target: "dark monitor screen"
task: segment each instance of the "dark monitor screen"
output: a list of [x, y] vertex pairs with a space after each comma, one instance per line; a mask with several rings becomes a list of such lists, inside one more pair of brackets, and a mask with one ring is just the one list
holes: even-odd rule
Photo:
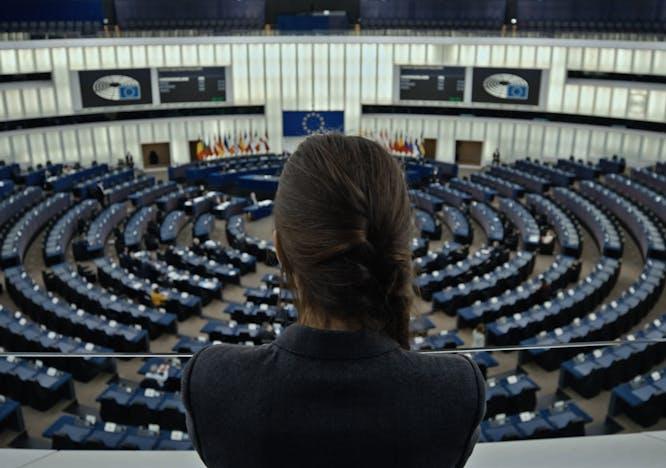
[[206, 102], [223, 102], [227, 101], [226, 88], [226, 67], [196, 67], [194, 68], [174, 68], [158, 70], [158, 83], [161, 103]]
[[400, 67], [399, 92], [399, 96], [400, 100], [415, 100], [448, 101], [462, 102], [464, 98], [465, 78], [465, 67], [415, 67]]

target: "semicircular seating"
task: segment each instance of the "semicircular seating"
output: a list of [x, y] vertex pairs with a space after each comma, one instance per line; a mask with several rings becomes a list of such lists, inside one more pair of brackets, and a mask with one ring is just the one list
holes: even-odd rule
[[505, 236], [504, 227], [501, 220], [495, 210], [485, 203], [475, 202], [471, 202], [469, 206], [470, 214], [475, 221], [480, 224], [486, 235], [487, 240], [489, 244], [493, 242], [504, 242]]
[[518, 251], [513, 257], [490, 272], [473, 278], [471, 281], [447, 288], [433, 294], [433, 310], [443, 310], [447, 315], [454, 316], [460, 308], [467, 306], [484, 297], [497, 295], [503, 289], [515, 287], [529, 275], [534, 267], [535, 256], [532, 252]]
[[166, 215], [160, 227], [160, 242], [166, 244], [171, 244], [175, 242], [179, 233], [187, 223], [189, 219], [184, 211], [180, 210], [175, 210]]
[[[0, 337], [3, 343], [8, 343], [9, 349], [19, 351], [28, 349], [40, 352], [67, 353], [92, 353], [97, 355], [109, 352], [112, 349], [84, 341], [79, 337], [66, 336], [41, 325], [19, 312], [12, 312], [0, 304]], [[55, 366], [59, 369], [71, 372], [75, 379], [84, 382], [88, 381], [101, 372], [115, 373], [116, 361], [110, 357], [96, 356], [85, 359], [72, 359], [44, 358], [43, 360], [46, 364]]]
[[202, 278], [197, 274], [192, 275], [188, 272], [180, 270], [172, 265], [170, 265], [163, 261], [153, 259], [149, 253], [145, 251], [140, 251], [125, 255], [120, 256], [120, 265], [133, 273], [139, 277], [148, 279], [152, 282], [160, 285], [166, 288], [172, 288], [180, 291], [184, 291], [201, 299], [202, 305], [207, 305], [213, 299], [222, 299], [222, 283], [217, 277], [207, 276]]
[[576, 178], [575, 174], [566, 170], [538, 161], [519, 160], [515, 162], [515, 167], [519, 169], [545, 178], [550, 181], [551, 185], [558, 186], [570, 186]]
[[644, 208], [649, 209], [653, 216], [660, 220], [663, 225], [666, 225], [666, 195], [662, 195], [655, 191], [641, 184], [636, 182], [629, 178], [615, 174], [609, 174], [604, 177], [604, 181], [607, 186], [628, 197], [635, 203]]
[[522, 247], [526, 250], [533, 251], [539, 248], [541, 236], [539, 228], [532, 214], [520, 203], [508, 198], [500, 198], [498, 207], [501, 212], [505, 214], [521, 234]]
[[592, 234], [599, 249], [603, 255], [615, 258], [621, 257], [623, 250], [623, 246], [622, 239], [616, 227], [609, 217], [588, 200], [575, 192], [571, 190], [560, 187], [555, 187], [552, 192], [552, 196], [553, 200], [573, 214], [587, 227], [588, 231]]
[[61, 263], [52, 267], [50, 273], [45, 272], [44, 279], [46, 286], [51, 290], [56, 290], [68, 301], [89, 312], [105, 316], [112, 320], [129, 325], [138, 324], [149, 333], [150, 338], [153, 339], [164, 333], [176, 333], [177, 329], [176, 316], [163, 310], [135, 303], [124, 297], [120, 297], [95, 284], [91, 283], [66, 263]]
[[209, 239], [215, 227], [215, 218], [213, 214], [209, 213], [203, 213], [198, 216], [193, 224], [192, 229], [192, 237], [204, 241]]
[[486, 247], [478, 250], [471, 255], [454, 263], [444, 265], [442, 269], [419, 274], [414, 280], [414, 286], [424, 300], [431, 300], [433, 295], [436, 291], [440, 291], [446, 288], [470, 281], [475, 277], [481, 276], [493, 270], [510, 259], [508, 250], [501, 247]]
[[595, 312], [591, 312], [582, 318], [576, 318], [568, 325], [556, 328], [549, 332], [542, 332], [534, 338], [523, 340], [520, 344], [543, 346], [538, 349], [530, 349], [520, 353], [521, 363], [533, 358], [543, 369], [554, 370], [565, 360], [576, 354], [574, 349], [548, 349], [547, 344], [615, 339], [641, 320], [654, 304], [660, 295], [666, 279], [666, 262], [658, 260], [648, 259], [638, 279], [622, 292], [619, 298], [604, 304]]
[[[150, 299], [150, 293], [156, 285], [146, 278], [141, 278], [121, 267], [107, 257], [95, 259], [99, 281], [102, 286], [134, 299], [136, 301], [145, 305], [152, 305]], [[165, 309], [169, 312], [175, 314], [180, 322], [191, 316], [201, 314], [201, 299], [186, 292], [180, 292], [174, 289], [158, 287], [159, 292], [166, 296]]]
[[415, 225], [420, 232], [420, 236], [433, 240], [441, 238], [442, 232], [441, 224], [437, 218], [428, 212], [420, 209], [414, 209]]
[[159, 197], [155, 202], [156, 205], [159, 210], [167, 213], [177, 209], [182, 209], [185, 202], [187, 200], [197, 196], [201, 193], [201, 188], [198, 186], [192, 186], [190, 187], [179, 187], [179, 189], [168, 193]]
[[[558, 290], [570, 283], [577, 280], [580, 272], [581, 264], [572, 257], [559, 255], [544, 272], [520, 284], [514, 288], [505, 290], [500, 294], [474, 303], [457, 311], [458, 328], [473, 327], [480, 323], [486, 323], [494, 321], [501, 317], [514, 314], [520, 311], [527, 310], [537, 304], [546, 300]], [[489, 340], [492, 344], [501, 345], [510, 344], [515, 337], [506, 335], [495, 329], [501, 327], [495, 323], [489, 327]]]
[[0, 228], [3, 229], [9, 222], [13, 218], [17, 216], [28, 208], [41, 200], [43, 193], [42, 189], [38, 187], [28, 187], [20, 191], [18, 191], [12, 194], [0, 201]]
[[169, 180], [168, 182], [158, 183], [154, 185], [148, 186], [141, 190], [131, 194], [128, 198], [136, 208], [144, 206], [154, 203], [157, 199], [166, 194], [176, 191], [178, 187], [176, 183]]
[[64, 261], [67, 247], [72, 238], [79, 226], [79, 222], [90, 219], [100, 207], [99, 203], [95, 200], [87, 199], [75, 205], [71, 208], [61, 217], [57, 220], [49, 231], [44, 246], [44, 259], [47, 266], [56, 264]]
[[470, 175], [470, 179], [474, 182], [494, 189], [499, 195], [510, 198], [515, 199], [521, 198], [525, 194], [525, 189], [520, 185], [502, 178], [494, 176], [486, 172], [476, 173]]
[[631, 178], [658, 192], [662, 195], [666, 195], [666, 175], [663, 175], [647, 168], [640, 168], [632, 167], [630, 174]]
[[34, 238], [50, 219], [67, 209], [71, 203], [71, 198], [69, 193], [59, 193], [44, 200], [31, 210], [27, 212], [14, 224], [6, 235], [3, 242], [0, 260], [4, 268], [15, 266], [21, 264], [24, 256], [28, 247]]
[[467, 193], [475, 200], [479, 202], [490, 203], [493, 201], [497, 193], [495, 190], [484, 185], [462, 178], [454, 178], [449, 181], [449, 186], [457, 190]]
[[439, 183], [434, 183], [424, 188], [426, 192], [437, 197], [447, 204], [453, 206], [464, 206], [473, 198], [465, 192], [458, 190], [447, 185], [443, 185]]
[[527, 206], [535, 212], [544, 216], [555, 231], [562, 253], [571, 256], [578, 258], [582, 250], [582, 242], [577, 228], [572, 219], [557, 205], [549, 199], [538, 194], [528, 194], [525, 199]]
[[443, 221], [451, 232], [455, 241], [462, 244], [470, 244], [473, 239], [473, 231], [470, 225], [469, 219], [467, 217], [460, 209], [449, 205], [443, 205], [441, 212]]
[[580, 192], [605, 207], [615, 215], [626, 228], [638, 244], [644, 259], [651, 258], [666, 260], [666, 244], [659, 228], [643, 211], [631, 202], [614, 191], [592, 181], [582, 181], [580, 185]]
[[416, 208], [432, 215], [436, 213], [441, 211], [443, 206], [443, 200], [427, 192], [419, 190], [409, 190], [409, 196], [411, 201]]
[[496, 177], [505, 179], [515, 183], [523, 187], [529, 191], [539, 193], [546, 193], [550, 188], [550, 181], [544, 178], [512, 167], [504, 165], [492, 165], [489, 170], [490, 174]]
[[131, 250], [138, 249], [146, 233], [151, 222], [156, 220], [158, 211], [157, 207], [153, 205], [149, 206], [144, 206], [137, 210], [135, 210], [126, 224], [123, 233], [124, 245]]
[[103, 255], [106, 243], [111, 233], [127, 216], [127, 204], [123, 202], [112, 204], [103, 210], [91, 223], [85, 237], [87, 256], [90, 258], [95, 258]]
[[515, 311], [512, 315], [500, 317], [493, 323], [488, 326], [488, 342], [499, 345], [522, 342], [545, 330], [552, 330], [557, 327], [566, 324], [597, 306], [607, 295], [616, 283], [620, 268], [619, 260], [608, 257], [602, 257], [589, 275], [582, 279], [575, 285], [564, 291], [557, 292], [555, 296], [545, 302], [537, 304], [527, 309]]

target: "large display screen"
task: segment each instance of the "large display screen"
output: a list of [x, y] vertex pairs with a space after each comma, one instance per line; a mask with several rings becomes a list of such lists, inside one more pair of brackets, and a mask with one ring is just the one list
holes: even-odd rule
[[171, 68], [158, 70], [158, 79], [160, 98], [161, 103], [204, 102], [226, 102], [226, 67], [196, 67], [194, 68]]
[[459, 102], [463, 101], [465, 84], [465, 67], [411, 67], [400, 67], [399, 88], [399, 96], [400, 100], [421, 100], [444, 101], [452, 101]]
[[472, 101], [477, 102], [496, 103], [524, 105], [539, 105], [541, 70], [531, 69], [491, 68], [473, 68]]
[[81, 104], [83, 108], [94, 107], [121, 106], [141, 104], [152, 104], [151, 75], [150, 69], [113, 69], [111, 70], [91, 70], [78, 72], [79, 83], [81, 94]]

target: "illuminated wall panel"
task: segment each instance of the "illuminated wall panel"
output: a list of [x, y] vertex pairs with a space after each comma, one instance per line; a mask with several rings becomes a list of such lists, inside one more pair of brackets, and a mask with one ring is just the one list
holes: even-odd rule
[[46, 150], [49, 158], [52, 162], [65, 161], [71, 161], [66, 158], [63, 151], [63, 147], [61, 137], [59, 131], [45, 131], [46, 146]]
[[146, 46], [141, 45], [137, 46], [132, 46], [130, 51], [131, 55], [131, 63], [134, 68], [140, 68], [148, 66], [148, 54]]
[[563, 99], [562, 112], [567, 113], [577, 113], [579, 102], [579, 98], [580, 86], [576, 85], [565, 85]]
[[521, 46], [521, 61], [520, 66], [526, 68], [534, 68], [536, 65], [536, 48], [533, 46]]
[[8, 74], [19, 73], [18, 63], [16, 50], [10, 49], [4, 49], [0, 51], [0, 71], [4, 74]]
[[574, 128], [562, 126], [560, 130], [557, 153], [558, 157], [568, 157], [575, 152], [574, 148], [575, 130], [575, 126]]
[[178, 67], [182, 65], [181, 52], [181, 46], [177, 45], [164, 45], [164, 51], [165, 65], [169, 67]]
[[100, 48], [101, 58], [100, 62], [101, 64], [101, 68], [117, 68], [116, 48], [113, 46], [102, 46]]
[[345, 69], [344, 65], [345, 59], [345, 46], [341, 44], [331, 44], [329, 49], [330, 65], [330, 96], [329, 109], [333, 110], [338, 109], [344, 109], [345, 89]]
[[36, 71], [33, 49], [17, 49], [18, 61], [18, 68], [21, 73], [30, 73]]
[[410, 47], [410, 64], [417, 65], [424, 65], [427, 63], [426, 56], [426, 44], [412, 44]]
[[90, 165], [94, 159], [96, 161], [96, 149], [94, 143], [92, 130], [90, 126], [84, 126], [76, 131], [76, 135], [78, 139], [78, 143], [80, 150], [80, 161], [85, 165]]
[[252, 104], [261, 105], [265, 102], [265, 84], [266, 80], [264, 64], [264, 46], [260, 44], [252, 44], [248, 46], [248, 56], [249, 60], [248, 65], [250, 90], [250, 101]]
[[329, 106], [329, 76], [330, 72], [329, 67], [329, 44], [315, 44], [313, 47], [314, 68], [313, 85], [313, 107], [317, 110], [328, 110]]
[[296, 58], [296, 44], [282, 44], [280, 60], [281, 58], [282, 88], [282, 105], [284, 110], [293, 110], [298, 109], [297, 86], [296, 71], [297, 67]]
[[298, 109], [309, 110], [313, 110], [313, 67], [312, 44], [298, 44], [296, 50], [297, 54], [296, 58], [297, 70], [297, 91], [298, 99], [297, 103]]
[[75, 128], [65, 128], [61, 130], [61, 136], [63, 147], [65, 151], [65, 160], [70, 161], [81, 161], [81, 155], [79, 149], [79, 144], [77, 136], [77, 132]]
[[613, 88], [611, 96], [610, 117], [623, 118], [626, 116], [627, 108], [628, 90], [625, 88]]
[[552, 47], [552, 67], [549, 74], [549, 81], [547, 103], [548, 109], [554, 112], [558, 112], [562, 110], [563, 100], [563, 90], [566, 80], [566, 75], [567, 71], [566, 66], [566, 58], [567, 52], [564, 47]]
[[50, 49], [46, 48], [38, 48], [34, 50], [35, 64], [35, 72], [39, 72], [50, 71], [52, 67], [51, 64]]
[[589, 130], [585, 128], [576, 128], [574, 134], [574, 141], [573, 150], [572, 154], [579, 157], [587, 158], [588, 154], [588, 150], [591, 136]]
[[579, 70], [583, 69], [583, 49], [580, 47], [570, 47], [566, 49], [567, 53], [567, 62], [566, 62], [568, 69]]
[[14, 161], [21, 163], [26, 165], [31, 163], [30, 158], [30, 153], [28, 141], [28, 134], [23, 132], [10, 137], [10, 143], [14, 157]]
[[575, 109], [575, 113], [580, 113], [589, 114], [593, 113], [594, 106], [595, 102], [595, 88], [592, 86], [585, 85], [579, 87], [578, 105]]
[[501, 66], [505, 63], [506, 55], [506, 45], [491, 45], [491, 65], [496, 67]]
[[625, 73], [631, 73], [633, 56], [633, 51], [629, 49], [617, 49], [616, 53], [615, 70], [616, 72]]
[[632, 66], [632, 72], [638, 74], [643, 74], [658, 73], [665, 74], [663, 69], [659, 70], [659, 69], [652, 70], [652, 50], [638, 49], [634, 50], [634, 54]]
[[528, 144], [527, 153], [530, 157], [542, 158], [545, 156], [547, 159], [550, 155], [542, 153], [543, 149], [543, 140], [545, 131], [544, 126], [535, 124], [533, 125], [529, 125], [528, 137], [527, 144]]
[[596, 94], [594, 102], [594, 114], [604, 116], [608, 116], [610, 111], [611, 95], [611, 88], [607, 87], [596, 87]]
[[37, 134], [27, 133], [30, 150], [29, 158], [32, 165], [41, 164], [45, 164], [47, 159], [46, 152], [45, 144], [45, 140], [42, 134]]
[[151, 45], [147, 47], [147, 53], [148, 65], [154, 67], [160, 67], [164, 66], [164, 50], [163, 46], [159, 45]]
[[107, 127], [100, 127], [94, 126], [92, 130], [94, 141], [94, 147], [96, 156], [99, 163], [109, 162], [114, 163], [119, 159], [125, 154], [118, 151], [114, 156], [109, 146], [108, 132]]
[[599, 66], [599, 49], [595, 47], [588, 47], [583, 50], [583, 54], [582, 69], [591, 71], [598, 70]]
[[84, 59], [84, 69], [101, 69], [100, 56], [100, 51], [98, 47], [83, 47]]
[[666, 91], [661, 91], [653, 90], [649, 92], [647, 108], [647, 114], [646, 118], [650, 120], [662, 122], [666, 122]]
[[513, 153], [514, 157], [523, 157], [530, 156], [528, 153], [528, 125], [517, 125], [514, 123], [515, 128], [514, 131], [514, 144]]
[[8, 89], [4, 91], [4, 97], [7, 109], [10, 114], [12, 118], [20, 118], [25, 116], [24, 109], [21, 97], [21, 89]]
[[195, 45], [184, 45], [181, 47], [182, 61], [182, 66], [198, 66], [200, 62], [198, 54], [198, 47]]
[[[393, 98], [393, 44], [379, 44], [378, 48], [377, 57], [378, 62], [377, 67], [377, 91], [376, 102], [382, 104], [388, 104], [392, 102]], [[435, 63], [442, 64], [444, 60], [441, 47], [428, 46], [429, 56], [429, 63]]]
[[597, 159], [603, 156], [607, 155], [605, 148], [606, 136], [606, 130], [591, 130], [588, 159]]
[[606, 145], [606, 151], [608, 156], [618, 154], [622, 154], [622, 148], [623, 134], [616, 130], [609, 130], [607, 134]]
[[542, 147], [543, 145], [542, 157], [550, 159], [558, 156], [558, 141], [560, 129], [559, 126], [546, 126], [544, 130]]
[[361, 47], [357, 44], [349, 44], [345, 46], [346, 52], [345, 75], [345, 104], [344, 108], [345, 112], [345, 132], [351, 134], [355, 134], [359, 131], [361, 107], [360, 106], [360, 78], [361, 56]]
[[42, 115], [39, 97], [38, 88], [34, 88], [30, 89], [25, 89], [21, 90], [24, 109], [25, 115], [27, 117], [38, 117]]
[[461, 45], [460, 48], [459, 59], [457, 64], [465, 66], [474, 66], [476, 59], [476, 45]]
[[376, 102], [377, 96], [377, 83], [378, 79], [377, 74], [377, 45], [373, 44], [363, 44], [362, 47], [361, 96], [361, 103], [371, 102], [369, 103]]
[[598, 71], [604, 71], [611, 72], [614, 70], [616, 54], [616, 50], [613, 48], [601, 48], [600, 53], [598, 67]]
[[71, 114], [73, 110], [69, 78], [69, 69], [68, 65], [67, 52], [65, 48], [53, 48], [51, 51], [52, 64], [53, 64], [52, 78], [54, 82], [57, 110], [58, 114]]

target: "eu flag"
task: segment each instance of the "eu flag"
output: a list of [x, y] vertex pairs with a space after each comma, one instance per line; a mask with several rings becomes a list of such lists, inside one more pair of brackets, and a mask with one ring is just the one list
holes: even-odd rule
[[283, 136], [288, 137], [301, 136], [305, 136], [318, 133], [333, 132], [344, 133], [344, 111], [283, 111]]

